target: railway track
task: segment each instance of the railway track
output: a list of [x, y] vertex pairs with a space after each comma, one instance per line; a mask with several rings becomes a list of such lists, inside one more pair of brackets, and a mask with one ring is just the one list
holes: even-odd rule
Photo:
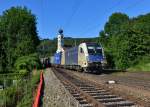
[[[150, 77], [149, 73], [148, 76], [145, 72], [145, 74], [143, 73], [139, 74], [141, 73], [136, 74], [138, 73], [134, 73], [131, 75], [118, 75], [120, 76], [114, 75], [107, 75], [107, 73], [106, 73], [105, 77], [104, 75], [97, 75], [90, 73], [86, 73], [86, 76], [93, 78], [97, 79], [95, 80], [100, 80], [104, 82], [106, 82], [110, 80], [118, 81], [117, 82], [117, 83], [127, 86], [136, 88], [142, 90], [150, 91], [150, 80], [149, 75]], [[80, 72], [74, 72], [77, 74], [82, 75], [82, 73]], [[111, 71], [115, 72], [115, 70], [108, 70], [110, 71], [106, 71], [107, 72], [113, 72]], [[104, 73], [105, 75], [105, 72], [105, 71], [103, 71]], [[68, 70], [71, 71], [73, 70]]]
[[[117, 83], [127, 86], [132, 87], [139, 89], [146, 90], [146, 91], [150, 91], [150, 78], [149, 80], [147, 76], [145, 79], [143, 75], [141, 78], [138, 74], [138, 76], [134, 75], [136, 76], [126, 76], [118, 75], [120, 76], [114, 75], [116, 76], [112, 75], [106, 75], [104, 76], [100, 75], [90, 74], [86, 73], [86, 76], [88, 76], [92, 78], [95, 78], [96, 80], [100, 80], [104, 82], [111, 80], [117, 81]], [[78, 72], [77, 72], [76, 73], [80, 75], [82, 74]]]
[[66, 72], [62, 69], [61, 70], [59, 69], [53, 68], [53, 70], [58, 79], [62, 82], [65, 87], [78, 102], [80, 107], [139, 107], [139, 106], [132, 102], [122, 98], [122, 97], [113, 94], [109, 91], [104, 89], [103, 87], [95, 85], [95, 84], [88, 80], [83, 80], [80, 78], [76, 76], [71, 75]]

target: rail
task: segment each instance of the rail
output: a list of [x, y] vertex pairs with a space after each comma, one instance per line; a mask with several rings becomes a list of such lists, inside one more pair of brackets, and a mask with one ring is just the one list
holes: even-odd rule
[[84, 107], [84, 106], [93, 107], [110, 107], [119, 106], [138, 107], [133, 102], [126, 100], [116, 95], [110, 94], [112, 93], [107, 90], [103, 89], [103, 87], [97, 87], [95, 83], [92, 83], [87, 80], [87, 81], [83, 79], [73, 76], [66, 72], [62, 69], [53, 69], [54, 72], [58, 79], [62, 80], [61, 81], [64, 85], [69, 91], [75, 99], [79, 101], [79, 106]]

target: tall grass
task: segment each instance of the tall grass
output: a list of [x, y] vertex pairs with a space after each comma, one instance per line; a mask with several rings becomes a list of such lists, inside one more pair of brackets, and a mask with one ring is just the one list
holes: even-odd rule
[[146, 56], [145, 56], [139, 59], [137, 63], [138, 64], [136, 64], [128, 69], [130, 71], [146, 71], [150, 72], [150, 56], [148, 55]]

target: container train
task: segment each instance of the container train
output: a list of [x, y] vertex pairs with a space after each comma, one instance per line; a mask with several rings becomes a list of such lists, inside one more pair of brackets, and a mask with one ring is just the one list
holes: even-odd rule
[[41, 58], [42, 67], [45, 68], [51, 67], [51, 61], [50, 63], [51, 59], [48, 57], [46, 58]]
[[82, 43], [75, 47], [70, 48], [58, 53], [54, 53], [56, 54], [52, 57], [51, 58], [51, 63], [53, 66], [66, 68], [67, 69], [71, 69], [79, 71], [88, 72], [96, 72], [94, 71], [98, 72], [102, 70], [106, 67], [107, 63], [102, 46], [101, 46], [96, 43], [88, 43], [84, 42], [86, 43]]

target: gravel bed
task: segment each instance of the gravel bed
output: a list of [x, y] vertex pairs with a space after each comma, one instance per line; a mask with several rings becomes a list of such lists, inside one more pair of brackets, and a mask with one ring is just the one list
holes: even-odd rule
[[53, 72], [50, 68], [49, 68], [45, 70], [44, 73], [44, 84], [45, 82], [44, 88], [43, 103], [43, 107], [75, 107], [76, 102], [74, 100], [70, 94], [60, 82], [57, 78]]

